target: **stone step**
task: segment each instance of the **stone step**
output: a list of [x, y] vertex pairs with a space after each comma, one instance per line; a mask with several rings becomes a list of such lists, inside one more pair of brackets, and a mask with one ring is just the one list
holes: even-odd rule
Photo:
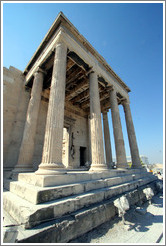
[[111, 198], [115, 196], [134, 189], [151, 182], [156, 179], [155, 175], [154, 176], [148, 177], [113, 186], [99, 189], [83, 193], [84, 194], [75, 195], [56, 200], [42, 204], [35, 205], [25, 200], [10, 192], [5, 192], [3, 197], [4, 209], [19, 223], [23, 223], [26, 228], [31, 228], [44, 222], [50, 220], [54, 218], [59, 218], [65, 215], [91, 205]]
[[27, 244], [38, 244], [43, 243], [48, 244], [52, 243], [67, 244], [67, 243], [71, 244], [71, 240], [76, 238], [104, 223], [113, 219], [118, 214], [118, 210], [116, 204], [116, 199], [121, 199], [125, 196], [129, 204], [130, 209], [134, 209], [131, 207], [147, 201], [147, 199], [144, 190], [151, 188], [156, 195], [158, 192], [162, 192], [162, 188], [158, 189], [157, 187], [162, 187], [158, 184], [159, 180], [154, 181], [149, 184], [139, 187], [139, 188], [114, 197], [108, 200], [103, 201], [76, 211], [68, 215], [64, 216], [60, 219], [56, 219], [42, 224], [34, 228], [26, 230], [21, 227], [20, 234], [19, 232], [17, 237], [18, 243]]
[[75, 183], [79, 183], [79, 182], [92, 180], [103, 179], [112, 177], [116, 177], [122, 175], [142, 173], [151, 174], [146, 171], [147, 170], [137, 169], [127, 169], [123, 170], [117, 169], [116, 170], [112, 169], [111, 170], [99, 172], [79, 171], [75, 172], [71, 172], [71, 171], [64, 175], [35, 175], [35, 173], [20, 173], [18, 176], [18, 181], [20, 181], [33, 185], [43, 187], [49, 187], [58, 185], [62, 185]]
[[58, 199], [72, 195], [80, 194], [86, 192], [119, 184], [131, 181], [137, 179], [145, 177], [148, 175], [149, 176], [147, 173], [138, 173], [134, 174], [122, 175], [118, 177], [114, 177], [94, 180], [84, 181], [77, 183], [65, 185], [56, 186], [52, 187], [40, 187], [32, 185], [26, 183], [21, 181], [11, 182], [10, 185], [10, 191], [15, 194], [24, 199], [34, 204], [38, 204], [49, 201], [53, 200]]

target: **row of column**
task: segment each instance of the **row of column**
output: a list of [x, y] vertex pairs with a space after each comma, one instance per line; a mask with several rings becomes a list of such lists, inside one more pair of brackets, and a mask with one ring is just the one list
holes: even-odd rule
[[[112, 119], [113, 129], [115, 145], [116, 155], [117, 167], [120, 168], [126, 168], [127, 166], [126, 154], [125, 149], [123, 136], [118, 105], [115, 89], [109, 92], [111, 93], [110, 94], [111, 109]], [[131, 114], [130, 106], [128, 102], [127, 101], [123, 101], [122, 103], [124, 110], [127, 129], [128, 136], [131, 155], [132, 165], [133, 168], [137, 168], [141, 167], [141, 165], [138, 148], [136, 138], [134, 127]], [[109, 126], [107, 112], [103, 112], [103, 122], [104, 132], [105, 146], [106, 162], [109, 168], [112, 168], [113, 161], [112, 160], [112, 154], [110, 138]]]
[[[65, 43], [61, 42], [56, 45], [56, 46], [51, 85], [47, 117], [43, 151], [42, 162], [39, 166], [39, 168], [36, 173], [46, 175], [65, 174], [66, 172], [64, 165], [62, 163], [62, 146], [63, 134], [64, 112], [65, 95], [66, 73], [67, 47]], [[103, 113], [103, 119], [105, 140], [106, 162], [104, 156], [104, 150], [101, 115], [99, 94], [98, 85], [97, 74], [94, 72], [89, 75], [90, 101], [90, 121], [91, 143], [91, 150], [92, 162], [90, 171], [107, 170], [112, 167], [112, 156], [107, 113]], [[35, 74], [31, 93], [31, 97], [28, 108], [25, 126], [18, 162], [13, 172], [28, 171], [32, 170], [32, 161], [34, 146], [34, 140], [36, 129], [42, 90], [43, 85], [44, 71], [38, 69]], [[115, 90], [110, 90], [110, 98], [112, 118], [116, 152], [117, 164], [117, 168], [126, 168], [127, 164], [124, 143], [122, 129], [120, 120], [118, 104]], [[139, 156], [135, 133], [130, 110], [130, 105], [125, 102], [123, 103], [125, 114], [133, 167], [137, 168], [141, 166]]]

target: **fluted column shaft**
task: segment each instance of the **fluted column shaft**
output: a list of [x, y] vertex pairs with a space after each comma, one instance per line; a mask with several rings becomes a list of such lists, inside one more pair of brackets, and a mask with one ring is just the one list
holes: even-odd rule
[[91, 144], [91, 154], [92, 162], [91, 166], [90, 171], [95, 171], [106, 170], [108, 169], [104, 159], [104, 150], [103, 139], [102, 130], [101, 113], [99, 95], [97, 74], [94, 72], [89, 75], [89, 79], [90, 97], [90, 116]]
[[103, 112], [103, 119], [104, 133], [105, 147], [106, 163], [108, 167], [108, 168], [112, 168], [112, 151], [110, 138], [110, 134], [108, 121], [108, 117], [107, 112]]
[[126, 154], [125, 149], [123, 136], [122, 129], [119, 112], [118, 104], [116, 95], [116, 91], [114, 89], [110, 91], [110, 96], [111, 110], [112, 118], [113, 128], [115, 144], [116, 156], [117, 164], [117, 168], [126, 168], [128, 167], [126, 158]]
[[63, 136], [64, 114], [65, 93], [66, 77], [66, 72], [67, 50], [67, 46], [61, 42], [56, 45], [56, 51], [55, 55], [53, 68], [51, 85], [49, 101], [47, 117], [45, 135], [43, 151], [42, 162], [39, 166], [39, 168], [36, 174], [41, 174], [52, 175], [65, 172], [64, 166], [62, 163], [62, 146]]
[[138, 146], [137, 147], [137, 142], [135, 132], [134, 126], [131, 113], [129, 102], [125, 101], [124, 103], [123, 101], [123, 106], [125, 114], [125, 118], [126, 122], [128, 136], [130, 148], [132, 163], [132, 168], [138, 168], [142, 167], [140, 160]]
[[28, 107], [25, 125], [24, 129], [23, 138], [21, 144], [18, 161], [17, 164], [14, 169], [13, 172], [19, 172], [32, 171], [33, 169], [33, 165], [32, 161], [34, 150], [35, 139], [37, 124], [39, 110], [41, 99], [42, 88], [43, 88], [44, 71], [39, 68], [35, 74], [34, 76], [34, 80], [31, 92], [31, 96]]

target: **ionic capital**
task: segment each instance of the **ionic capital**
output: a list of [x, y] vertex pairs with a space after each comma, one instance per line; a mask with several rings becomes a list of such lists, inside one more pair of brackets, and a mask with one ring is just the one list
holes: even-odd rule
[[65, 49], [67, 49], [67, 45], [66, 44], [63, 40], [64, 39], [58, 39], [58, 40], [55, 46], [55, 51], [57, 47], [60, 46], [64, 46]]
[[34, 75], [39, 74], [37, 73], [42, 73], [46, 75], [47, 73], [47, 72], [39, 67], [38, 67], [34, 73]]
[[57, 36], [57, 39], [55, 44], [54, 49], [55, 50], [57, 46], [62, 45], [64, 45], [64, 49], [65, 47], [67, 50], [67, 45], [65, 39], [65, 35], [63, 34], [65, 34], [62, 28], [60, 28], [60, 30]]
[[96, 73], [94, 69], [93, 70], [93, 66], [88, 73], [87, 76], [89, 79], [90, 81], [90, 77], [91, 75]]
[[60, 27], [59, 30], [57, 37], [57, 39], [56, 43], [59, 43], [64, 42], [64, 38], [65, 34], [63, 27]]
[[90, 73], [94, 73], [93, 68], [94, 67], [90, 67], [90, 69], [85, 73], [87, 77]]
[[127, 105], [128, 104], [129, 106], [130, 103], [128, 99], [125, 98], [121, 100], [121, 104], [123, 105]]
[[56, 48], [59, 46], [65, 45], [64, 46], [64, 48], [67, 49], [67, 44], [64, 37], [64, 33], [63, 30], [60, 30], [59, 33], [56, 38], [56, 42], [53, 46], [51, 50], [52, 52], [56, 52]]
[[110, 97], [115, 98], [113, 99], [117, 98], [117, 91], [113, 85], [109, 88], [109, 91], [108, 91], [110, 95]]
[[88, 73], [90, 74], [95, 73], [94, 69], [92, 68], [90, 72]]

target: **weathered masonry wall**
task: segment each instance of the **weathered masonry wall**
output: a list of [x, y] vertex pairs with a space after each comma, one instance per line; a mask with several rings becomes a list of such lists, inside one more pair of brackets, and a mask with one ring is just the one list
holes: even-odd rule
[[[3, 125], [4, 154], [4, 168], [10, 170], [14, 168], [18, 160], [19, 151], [23, 134], [25, 124], [26, 114], [30, 97], [31, 90], [25, 87], [24, 82], [24, 77], [22, 72], [13, 67], [8, 68], [10, 69], [4, 68], [4, 83], [3, 90], [4, 88], [3, 105]], [[88, 132], [88, 121], [83, 112], [72, 105], [67, 104], [65, 106], [65, 117], [72, 119], [74, 123], [68, 128], [68, 145], [66, 144], [63, 152], [68, 155], [68, 160], [63, 159], [65, 166], [72, 168], [76, 168], [80, 167], [80, 147], [85, 147], [85, 162], [87, 163], [89, 158], [88, 143], [89, 139]], [[48, 102], [44, 100], [41, 100], [38, 119], [37, 123], [37, 127], [35, 139], [35, 144], [33, 156], [33, 166], [34, 170], [37, 170], [40, 163], [41, 163], [43, 147], [45, 131], [47, 113], [48, 107]]]
[[3, 71], [3, 76], [4, 80], [3, 89], [3, 132], [4, 152], [4, 166], [6, 169], [10, 169], [14, 167], [16, 163], [18, 158], [19, 150], [23, 134], [24, 127], [27, 109], [30, 96], [30, 91], [25, 89], [24, 82], [24, 76], [21, 71], [13, 67], [8, 68], [10, 69], [4, 68]]
[[[66, 167], [72, 168], [76, 168], [80, 167], [80, 147], [85, 147], [86, 149], [85, 154], [86, 162], [88, 162], [88, 131], [87, 118], [83, 117], [80, 112], [80, 110], [78, 111], [74, 109], [76, 108], [72, 106], [67, 104], [65, 112], [65, 116], [74, 121], [74, 124], [69, 127], [70, 128], [66, 127], [68, 134], [66, 134], [66, 130], [64, 130], [63, 143], [64, 141], [63, 148], [63, 162]], [[37, 170], [40, 163], [41, 163], [42, 159], [42, 155], [44, 139], [45, 131], [46, 121], [48, 106], [48, 102], [41, 100], [38, 120], [37, 124], [37, 128], [35, 140], [35, 145], [33, 157], [33, 164], [34, 170]], [[65, 139], [68, 137], [70, 139]], [[71, 154], [74, 153], [73, 155]], [[68, 154], [68, 159], [67, 157]]]
[[[73, 124], [73, 125], [70, 126], [69, 133], [69, 167], [72, 168], [79, 168], [80, 166], [80, 147], [82, 147], [86, 148], [85, 151], [85, 160], [86, 164], [88, 164], [89, 156], [89, 147], [88, 124], [88, 120], [85, 116], [82, 110], [80, 108], [79, 111], [75, 107], [67, 103], [67, 105], [65, 105], [65, 116], [75, 120]], [[74, 153], [73, 155], [71, 154]]]

